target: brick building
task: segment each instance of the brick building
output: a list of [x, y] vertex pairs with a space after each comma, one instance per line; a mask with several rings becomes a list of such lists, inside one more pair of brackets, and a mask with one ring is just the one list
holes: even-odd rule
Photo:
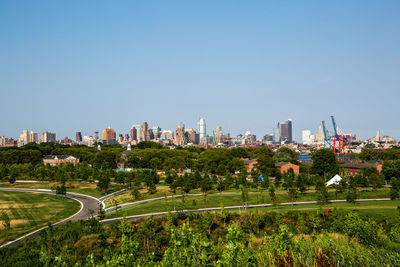
[[289, 162], [279, 162], [275, 164], [275, 165], [282, 174], [286, 172], [290, 169], [293, 169], [295, 175], [298, 175], [300, 170], [298, 165], [293, 164]]
[[80, 162], [79, 158], [75, 157], [71, 155], [48, 155], [43, 158], [43, 163], [45, 164], [49, 164], [52, 166], [58, 165], [61, 164], [71, 163], [75, 165]]

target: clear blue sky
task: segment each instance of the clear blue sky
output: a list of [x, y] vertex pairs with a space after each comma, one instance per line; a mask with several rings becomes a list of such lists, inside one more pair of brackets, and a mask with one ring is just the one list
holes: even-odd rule
[[294, 138], [301, 141], [301, 130], [310, 129], [314, 134], [321, 120], [330, 121], [329, 115], [335, 115], [338, 125], [347, 133], [358, 133], [362, 139], [372, 137], [379, 128], [383, 134], [400, 138], [400, 121], [398, 107], [400, 96], [400, 1], [196, 1], [0, 1], [0, 135], [17, 138], [24, 128], [39, 132], [55, 130], [58, 138], [73, 137], [77, 130], [88, 136], [110, 125], [119, 133], [128, 133], [131, 125], [147, 121], [149, 126], [158, 125], [164, 129], [173, 129], [180, 120], [188, 127], [196, 127], [196, 120], [201, 116], [206, 119], [208, 134], [217, 124], [235, 135], [249, 130], [259, 137], [270, 132], [279, 120], [293, 119]]

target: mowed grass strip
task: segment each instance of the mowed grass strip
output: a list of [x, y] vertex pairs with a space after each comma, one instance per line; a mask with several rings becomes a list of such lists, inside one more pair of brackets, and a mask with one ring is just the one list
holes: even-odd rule
[[80, 207], [80, 203], [74, 200], [52, 195], [33, 193], [0, 191], [0, 213], [5, 212], [7, 213], [11, 220], [11, 228], [9, 231], [5, 231], [2, 220], [0, 223], [0, 244], [7, 242], [25, 234], [45, 226], [49, 223], [55, 223], [72, 215], [79, 211]]
[[[135, 215], [176, 210], [189, 210], [205, 208], [220, 207], [222, 203], [224, 207], [231, 206], [244, 206], [242, 192], [226, 192], [222, 193], [210, 194], [206, 197], [202, 196], [189, 196], [172, 199], [173, 198], [166, 198], [145, 203], [135, 205], [118, 210], [107, 214], [107, 218], [119, 217], [123, 215]], [[271, 200], [268, 193], [265, 190], [263, 193], [251, 191], [247, 195], [246, 205], [259, 204], [271, 204]], [[364, 192], [359, 192], [359, 197], [364, 199], [375, 198], [388, 198], [388, 190], [384, 188], [374, 192], [365, 188]], [[305, 194], [300, 194], [296, 201], [314, 201], [317, 199], [315, 191], [312, 191]], [[277, 195], [281, 203], [290, 202], [290, 200], [286, 192], [279, 191]], [[337, 199], [346, 199], [346, 193], [339, 193]], [[335, 195], [332, 190], [330, 193], [330, 199], [335, 199]], [[384, 202], [375, 202], [379, 204]]]
[[[272, 203], [268, 190], [262, 189], [249, 188], [247, 190], [249, 198], [248, 202], [254, 204], [262, 204]], [[388, 198], [389, 198], [389, 188], [380, 188], [375, 191], [371, 188], [361, 188], [357, 190], [359, 199]], [[173, 195], [168, 186], [157, 186], [157, 192], [153, 194], [149, 194], [146, 189], [140, 189], [140, 200], [163, 197]], [[115, 203], [120, 204], [128, 203], [138, 201], [134, 199], [130, 190], [120, 195], [118, 195], [105, 201], [106, 207], [110, 207], [115, 205]], [[317, 199], [317, 194], [314, 189], [309, 189], [303, 194], [299, 192], [295, 201], [312, 201]], [[335, 194], [335, 189], [329, 189], [329, 199], [346, 199], [347, 192], [338, 192]], [[279, 189], [276, 191], [276, 195], [281, 202], [290, 202], [287, 190]], [[241, 195], [242, 193], [240, 189], [231, 189], [221, 192], [224, 194]], [[201, 193], [200, 189], [190, 190], [189, 194], [196, 194]], [[213, 190], [208, 193], [209, 196], [221, 194], [215, 190]], [[182, 189], [176, 189], [176, 195], [184, 194], [183, 193]], [[240, 202], [236, 204], [240, 206]]]
[[[97, 183], [82, 182], [78, 182], [70, 181], [66, 183], [67, 188], [67, 192], [78, 193], [87, 195], [92, 196], [98, 198], [104, 196], [104, 192], [99, 191], [97, 188]], [[38, 182], [36, 183], [18, 183], [10, 184], [8, 183], [0, 184], [0, 187], [5, 188], [17, 188], [40, 189], [51, 189], [61, 184], [52, 182]], [[123, 186], [116, 184], [111, 184], [109, 190], [111, 192], [120, 190]]]

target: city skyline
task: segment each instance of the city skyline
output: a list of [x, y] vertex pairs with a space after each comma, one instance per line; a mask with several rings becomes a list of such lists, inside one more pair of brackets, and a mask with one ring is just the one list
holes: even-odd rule
[[[75, 132], [75, 141], [80, 142], [87, 137], [96, 138], [96, 135], [101, 134], [99, 139], [104, 141], [107, 144], [119, 143], [120, 138], [124, 139], [129, 138], [129, 140], [146, 141], [154, 140], [161, 137], [162, 132], [169, 132], [176, 136], [179, 131], [179, 129], [187, 130], [197, 134], [199, 142], [204, 137], [214, 137], [217, 132], [217, 136], [221, 135], [233, 137], [247, 135], [252, 135], [256, 136], [257, 140], [265, 141], [267, 136], [275, 143], [280, 143], [284, 142], [291, 143], [301, 143], [306, 144], [313, 142], [321, 143], [321, 137], [323, 140], [322, 124], [319, 123], [317, 132], [307, 129], [301, 129], [301, 140], [296, 140], [292, 138], [293, 134], [292, 127], [293, 119], [277, 122], [277, 126], [272, 128], [272, 131], [264, 133], [260, 136], [250, 131], [241, 132], [237, 134], [233, 134], [227, 129], [222, 130], [222, 126], [218, 125], [211, 129], [209, 134], [206, 130], [206, 120], [200, 117], [196, 124], [198, 128], [190, 127], [185, 127], [185, 122], [180, 122], [176, 124], [176, 129], [168, 129], [162, 128], [157, 125], [150, 127], [147, 121], [140, 124], [133, 124], [128, 132], [117, 131], [109, 125], [101, 131], [96, 130], [86, 135], [85, 131], [82, 139], [82, 131]], [[31, 142], [46, 142], [47, 138], [45, 138], [46, 134], [53, 134], [52, 140], [56, 141], [67, 142], [71, 142], [74, 136], [62, 135], [58, 135], [59, 139], [55, 139], [56, 133], [50, 133], [46, 131], [39, 136], [36, 131], [24, 129], [18, 138], [13, 136], [5, 136], [0, 134], [2, 137], [18, 140], [25, 144]], [[342, 132], [340, 128], [336, 125], [342, 134], [349, 134], [355, 140], [375, 140], [379, 136], [393, 139], [393, 136], [389, 136], [384, 134], [381, 135], [381, 131], [378, 129], [376, 135], [363, 139], [359, 139], [359, 134], [355, 133], [350, 134]], [[327, 129], [329, 135], [334, 133], [333, 125], [331, 129], [325, 122]], [[153, 136], [150, 139], [149, 133]], [[109, 129], [112, 132], [108, 133]], [[184, 142], [183, 140], [178, 142]]]
[[17, 137], [23, 129], [55, 132], [60, 136], [74, 137], [75, 130], [86, 134], [110, 125], [118, 132], [128, 133], [132, 122], [147, 121], [164, 129], [174, 129], [179, 120], [186, 123], [188, 127], [195, 128], [199, 116], [206, 118], [209, 129], [221, 125], [233, 135], [250, 131], [260, 137], [272, 131], [277, 121], [293, 118], [293, 139], [300, 142], [302, 129], [309, 129], [314, 133], [321, 121], [334, 114], [345, 133], [358, 133], [361, 139], [371, 138], [379, 129], [384, 134], [400, 140], [400, 120], [393, 110], [400, 95], [399, 85], [400, 53], [398, 30], [400, 26], [400, 2], [353, 1], [345, 4], [335, 4], [327, 2], [299, 2], [295, 1], [270, 3], [262, 1], [245, 2], [213, 2], [189, 3], [182, 1], [161, 2], [156, 4], [135, 2], [123, 3], [105, 2], [72, 4], [60, 2], [2, 1], [0, 5], [0, 33], [4, 41], [0, 43], [0, 76], [2, 97], [0, 135]]
[[[135, 134], [141, 139], [143, 130], [142, 123], [137, 122], [137, 124], [133, 124], [125, 130], [120, 130], [114, 127], [109, 123], [107, 127], [105, 127], [87, 131], [78, 129], [76, 130], [72, 129], [69, 135], [61, 134], [55, 130], [41, 129], [40, 130], [29, 128], [28, 127], [21, 130], [14, 136], [7, 135], [0, 132], [0, 136], [4, 136], [8, 138], [12, 138], [16, 140], [28, 129], [29, 132], [39, 133], [53, 132], [57, 135], [57, 139], [61, 140], [65, 137], [74, 139], [74, 138], [78, 132], [83, 136], [95, 136], [95, 131], [102, 133], [103, 129], [111, 128], [115, 130], [115, 134], [132, 135], [132, 127], [140, 127], [140, 132]], [[248, 129], [237, 133], [233, 133], [228, 129], [222, 125], [224, 132], [228, 133], [232, 136], [244, 135], [247, 131], [257, 136], [257, 140], [263, 139], [263, 136], [267, 134], [274, 134], [274, 129], [278, 129], [282, 123], [286, 123], [290, 121], [290, 127], [292, 127], [293, 119], [288, 119], [281, 122], [275, 122], [275, 126], [272, 126], [270, 130], [266, 130], [266, 132], [258, 134]], [[313, 129], [298, 129], [294, 130], [291, 128], [293, 137], [290, 141], [302, 143], [303, 137], [303, 131], [310, 131], [312, 135], [317, 134], [321, 121]], [[370, 139], [376, 136], [377, 131], [381, 133], [384, 136], [392, 137], [397, 140], [399, 140], [394, 136], [387, 135], [384, 130], [377, 129], [369, 136], [361, 138], [357, 132], [345, 132], [353, 137], [355, 133], [362, 140]], [[171, 131], [176, 133], [176, 127], [180, 122], [176, 122], [175, 127], [167, 128], [160, 127], [157, 123], [152, 124], [145, 121], [145, 123], [149, 125], [148, 129], [155, 127], [159, 127], [163, 131]], [[199, 120], [189, 125], [184, 127], [193, 129], [200, 134], [199, 128]], [[211, 127], [206, 123], [208, 131], [206, 129], [206, 136], [212, 136], [214, 129], [222, 124], [216, 124], [216, 127]], [[328, 122], [328, 130], [333, 132], [332, 126]], [[286, 139], [279, 138], [281, 142]], [[182, 122], [185, 125], [186, 123]], [[198, 117], [201, 119], [205, 119]]]

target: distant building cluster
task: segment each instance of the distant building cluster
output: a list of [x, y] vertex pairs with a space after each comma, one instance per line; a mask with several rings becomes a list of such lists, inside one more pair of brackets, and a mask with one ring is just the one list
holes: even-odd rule
[[[282, 146], [286, 146], [299, 152], [306, 153], [318, 148], [330, 146], [337, 133], [338, 128], [335, 123], [333, 116], [331, 116], [334, 128], [334, 134], [329, 132], [323, 120], [318, 126], [318, 131], [314, 134], [308, 129], [302, 131], [302, 142], [295, 142], [293, 139], [293, 121], [289, 119], [285, 121], [278, 122], [272, 130], [272, 133], [268, 133], [258, 140], [257, 136], [248, 131], [243, 134], [232, 136], [223, 130], [222, 126], [217, 126], [210, 135], [207, 132], [206, 122], [204, 118], [199, 118], [196, 129], [192, 128], [186, 128], [184, 122], [179, 122], [176, 126], [175, 131], [162, 129], [158, 126], [149, 127], [148, 123], [134, 124], [130, 127], [129, 132], [117, 134], [115, 130], [109, 126], [101, 132], [95, 130], [94, 135], [89, 135], [83, 136], [79, 130], [75, 134], [75, 140], [65, 137], [59, 140], [56, 139], [56, 134], [51, 132], [46, 131], [39, 135], [33, 131], [25, 130], [22, 132], [18, 139], [8, 138], [0, 135], [0, 147], [4, 147], [23, 146], [30, 143], [56, 142], [66, 145], [83, 144], [91, 147], [102, 143], [107, 145], [118, 144], [125, 146], [137, 145], [142, 142], [149, 141], [155, 142], [165, 146], [175, 147], [178, 146], [197, 146], [206, 148], [215, 147], [253, 147], [267, 145], [274, 149]], [[349, 136], [351, 144], [351, 152], [359, 152], [364, 147], [388, 148], [400, 143], [389, 136], [382, 136], [379, 130], [375, 137], [361, 142], [357, 134]]]

